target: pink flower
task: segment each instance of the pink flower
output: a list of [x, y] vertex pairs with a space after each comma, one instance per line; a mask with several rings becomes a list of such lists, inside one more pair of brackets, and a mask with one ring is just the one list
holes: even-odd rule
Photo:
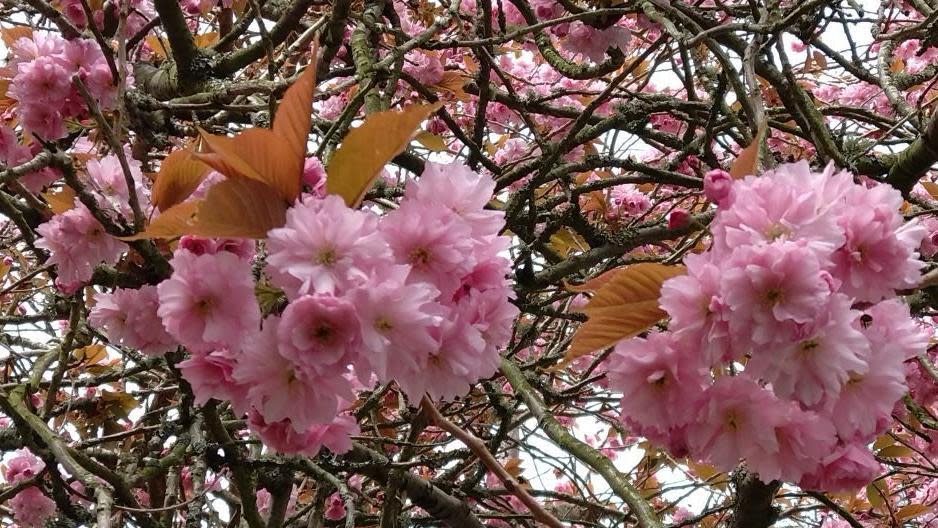
[[403, 69], [404, 72], [413, 77], [421, 84], [427, 87], [439, 84], [443, 80], [444, 70], [443, 65], [437, 55], [423, 51], [411, 51], [406, 54]]
[[302, 432], [315, 424], [330, 423], [342, 407], [354, 399], [351, 384], [344, 376], [345, 369], [334, 370], [322, 375], [296, 364], [285, 357], [278, 350], [278, 326], [281, 320], [269, 316], [264, 322], [262, 331], [246, 342], [233, 373], [234, 382], [248, 387], [248, 403], [267, 424], [289, 420], [296, 432]]
[[329, 195], [322, 199], [306, 195], [287, 212], [287, 220], [285, 226], [270, 231], [268, 241], [268, 270], [274, 283], [284, 289], [290, 299], [310, 293], [338, 294], [366, 280], [371, 272], [388, 264], [391, 258], [386, 243], [377, 229], [378, 218], [370, 213], [348, 208], [338, 195]]
[[514, 321], [519, 313], [519, 309], [508, 301], [512, 294], [509, 288], [496, 287], [482, 290], [470, 289], [467, 295], [458, 300], [455, 307], [461, 318], [470, 324], [479, 332], [486, 345], [486, 349], [491, 353], [497, 354], [498, 349], [507, 345], [512, 333]]
[[398, 262], [412, 267], [412, 280], [425, 281], [438, 289], [444, 297], [451, 295], [458, 287], [460, 278], [471, 271], [473, 263], [470, 257], [474, 246], [470, 228], [451, 213], [431, 204], [420, 201], [404, 201], [398, 209], [388, 214], [382, 222], [381, 230]]
[[916, 252], [927, 232], [918, 222], [903, 223], [899, 210], [903, 200], [897, 190], [881, 184], [869, 190], [856, 186], [845, 196], [846, 206], [838, 222], [846, 237], [845, 244], [834, 254], [835, 276], [843, 281], [842, 291], [861, 301], [875, 302], [893, 294], [894, 290], [915, 287], [919, 281], [922, 264], [916, 257]]
[[620, 218], [632, 218], [640, 216], [649, 210], [652, 206], [651, 200], [647, 196], [632, 185], [621, 185], [613, 188], [610, 193], [610, 211], [607, 216], [611, 219]]
[[32, 134], [51, 141], [52, 140], [59, 139], [67, 135], [67, 131], [61, 112], [52, 106], [38, 104], [34, 105], [20, 105], [17, 109], [23, 124]]
[[850, 300], [842, 294], [833, 294], [821, 308], [816, 320], [797, 327], [789, 343], [779, 344], [773, 349], [754, 350], [752, 359], [747, 365], [747, 371], [771, 383], [776, 394], [782, 397], [793, 398], [808, 406], [816, 405], [826, 397], [836, 397], [842, 387], [852, 376], [865, 374], [868, 370], [867, 360], [870, 355], [869, 341], [852, 326], [860, 314], [850, 308]]
[[896, 403], [907, 391], [905, 380], [905, 371], [900, 358], [890, 355], [885, 351], [875, 349], [868, 361], [869, 369], [864, 373], [853, 373], [844, 385], [837, 397], [829, 402], [826, 406], [829, 418], [837, 428], [837, 432], [841, 439], [848, 441], [868, 442], [887, 429], [892, 421], [892, 412]]
[[682, 209], [675, 209], [668, 214], [667, 217], [668, 228], [673, 230], [685, 228], [690, 225], [691, 217], [687, 211]]
[[444, 318], [440, 331], [438, 348], [432, 351], [415, 370], [395, 373], [396, 380], [403, 391], [415, 405], [426, 392], [433, 399], [445, 400], [464, 395], [469, 392], [472, 384], [483, 378], [491, 376], [497, 371], [500, 360], [496, 347], [487, 347], [480, 333], [468, 322], [458, 318], [448, 320]]
[[20, 63], [17, 67], [17, 72], [10, 85], [9, 96], [30, 106], [48, 102], [56, 104], [68, 97], [71, 92], [71, 82], [69, 78], [69, 71], [55, 58], [51, 56], [41, 56], [29, 62]]
[[650, 333], [646, 339], [637, 338], [622, 341], [617, 345], [608, 360], [609, 387], [622, 393], [621, 407], [623, 419], [641, 424], [643, 431], [652, 428], [664, 431], [687, 424], [693, 418], [694, 403], [700, 400], [709, 382], [709, 378], [687, 343], [679, 342], [671, 333]]
[[56, 215], [49, 221], [39, 226], [36, 231], [42, 236], [36, 242], [36, 246], [50, 251], [49, 264], [56, 265], [59, 279], [64, 283], [84, 283], [91, 278], [95, 267], [101, 264], [114, 265], [128, 246], [107, 233], [104, 228], [84, 205], [77, 202], [75, 207], [63, 213]]
[[178, 248], [183, 249], [196, 255], [213, 254], [216, 252], [215, 244], [212, 239], [199, 237], [191, 235], [184, 235], [179, 241]]
[[14, 452], [13, 456], [8, 460], [3, 470], [3, 477], [8, 484], [15, 485], [26, 480], [36, 477], [45, 469], [45, 463], [37, 457], [27, 448], [23, 448]]
[[781, 333], [780, 322], [808, 323], [816, 317], [818, 308], [831, 293], [831, 286], [816, 253], [800, 243], [777, 242], [764, 245], [738, 248], [725, 266], [721, 283], [722, 299], [733, 313], [733, 323], [744, 325], [753, 342], [760, 344], [768, 343], [778, 338]]
[[608, 48], [617, 48], [621, 51], [626, 51], [631, 38], [631, 32], [626, 28], [618, 26], [611, 26], [605, 29], [597, 29], [577, 19], [570, 23], [565, 45], [570, 51], [581, 54], [596, 63], [603, 62]]
[[[34, 143], [33, 148], [20, 144], [15, 132], [10, 127], [0, 124], [0, 162], [10, 166], [15, 166], [29, 161], [43, 147], [38, 143]], [[47, 167], [37, 171], [25, 174], [19, 177], [17, 181], [23, 185], [29, 191], [37, 193], [62, 176], [57, 169]]]
[[704, 177], [704, 193], [707, 199], [721, 206], [729, 205], [723, 202], [730, 197], [733, 180], [729, 173], [720, 169], [715, 169], [706, 173]]
[[247, 388], [236, 381], [233, 374], [237, 363], [237, 356], [225, 348], [207, 353], [196, 353], [189, 359], [179, 363], [178, 367], [183, 376], [192, 388], [195, 404], [204, 405], [209, 399], [228, 400], [234, 402], [234, 408], [243, 408], [242, 403], [247, 395]]
[[538, 19], [543, 20], [548, 20], [553, 18], [557, 18], [563, 15], [564, 11], [563, 7], [555, 0], [535, 0], [531, 3]]
[[911, 317], [909, 305], [897, 299], [889, 299], [880, 302], [864, 310], [864, 315], [855, 321], [855, 326], [869, 339], [872, 349], [878, 353], [894, 358], [900, 362], [914, 358], [924, 353], [929, 343], [929, 334], [924, 326]]
[[362, 341], [368, 353], [362, 354], [380, 379], [387, 381], [394, 378], [397, 371], [414, 371], [437, 346], [434, 330], [441, 322], [443, 309], [433, 301], [439, 292], [428, 284], [420, 282], [407, 283], [408, 268], [404, 266], [391, 266], [382, 273], [380, 280], [376, 277], [372, 279], [372, 286], [357, 289], [351, 294], [361, 326]]
[[278, 327], [277, 334], [280, 353], [286, 358], [307, 370], [322, 374], [341, 372], [357, 359], [361, 345], [361, 330], [354, 305], [347, 300], [329, 295], [304, 295], [290, 302], [283, 314]]
[[235, 348], [245, 336], [257, 331], [260, 321], [260, 312], [254, 293], [254, 283], [249, 263], [228, 252], [199, 255], [183, 250], [176, 252], [170, 263], [174, 270], [172, 276], [157, 286], [160, 304], [157, 312], [169, 334], [191, 349], [201, 351], [224, 347]]
[[817, 470], [821, 460], [829, 454], [837, 442], [837, 437], [834, 427], [826, 416], [821, 416], [813, 412], [803, 410], [793, 402], [788, 405], [781, 423], [775, 426], [775, 433], [778, 444], [778, 451], [774, 453], [766, 453], [762, 456], [747, 458], [747, 465], [759, 474], [761, 480], [767, 482], [773, 480], [781, 480], [789, 482], [796, 482], [804, 476]]
[[304, 163], [304, 168], [302, 178], [303, 183], [310, 188], [313, 195], [321, 198], [326, 195], [326, 172], [321, 161], [317, 158], [312, 156], [307, 158]]
[[253, 240], [249, 239], [238, 239], [204, 238], [191, 235], [185, 235], [180, 239], [178, 247], [196, 255], [213, 254], [220, 252], [227, 252], [232, 253], [249, 262], [255, 255], [255, 244]]
[[[118, 212], [125, 218], [133, 218], [133, 213], [130, 207], [130, 192], [127, 186], [127, 181], [119, 159], [115, 154], [98, 159], [91, 158], [85, 166], [85, 171], [88, 175], [88, 181], [101, 199], [99, 203], [106, 207]], [[140, 170], [140, 163], [127, 154], [127, 163], [135, 184], [134, 191], [142, 209], [146, 210], [148, 205], [147, 193], [142, 184], [143, 174]]]
[[419, 180], [409, 182], [405, 190], [405, 201], [414, 201], [448, 210], [463, 220], [469, 227], [474, 236], [496, 235], [504, 225], [504, 212], [486, 208], [494, 193], [495, 183], [491, 177], [480, 175], [458, 161], [447, 164], [427, 163]]
[[734, 350], [742, 347], [734, 346], [734, 341], [731, 337], [728, 319], [730, 313], [721, 296], [720, 284], [723, 271], [711, 261], [710, 253], [700, 254], [690, 254], [684, 259], [689, 274], [671, 278], [662, 284], [659, 304], [671, 317], [669, 329], [680, 334], [682, 339], [699, 344], [701, 357], [707, 366], [741, 355], [742, 351]]
[[329, 520], [336, 521], [343, 519], [346, 515], [345, 503], [341, 496], [338, 492], [331, 494], [327, 500], [326, 509], [324, 513], [324, 517]]
[[89, 323], [93, 326], [103, 329], [112, 343], [135, 349], [147, 355], [161, 355], [176, 348], [176, 341], [167, 333], [158, 316], [159, 300], [156, 286], [146, 284], [138, 289], [115, 289], [113, 293], [100, 293], [95, 296], [95, 305], [88, 317]]
[[779, 441], [776, 434], [776, 428], [785, 422], [788, 405], [747, 377], [725, 376], [718, 379], [705, 393], [697, 419], [689, 428], [688, 435], [693, 453], [706, 456], [721, 470], [730, 471], [743, 459], [758, 462], [760, 458], [775, 455], [779, 450]]
[[265, 420], [257, 411], [250, 413], [248, 422], [253, 432], [259, 436], [265, 445], [277, 452], [287, 454], [297, 454], [315, 457], [323, 446], [336, 454], [342, 454], [350, 450], [352, 445], [350, 436], [359, 434], [359, 429], [355, 419], [347, 415], [336, 416], [332, 423], [314, 425], [302, 430], [298, 430], [287, 420], [272, 422]]
[[883, 469], [867, 448], [853, 444], [847, 444], [839, 447], [831, 454], [823, 460], [821, 469], [804, 477], [799, 483], [800, 487], [810, 490], [823, 490], [835, 493], [841, 492], [852, 493], [871, 482]]
[[[812, 173], [806, 162], [795, 164], [781, 165], [772, 172], [768, 172], [759, 177], [751, 176], [733, 183], [730, 205], [721, 208], [714, 223], [715, 250], [722, 255], [739, 246], [760, 244], [781, 240], [799, 240], [818, 251], [826, 253], [842, 244], [843, 234], [832, 211], [839, 203], [836, 193], [846, 185], [853, 186], [852, 180], [846, 172], [834, 175], [832, 166], [823, 173]], [[804, 192], [812, 187], [818, 192]]]
[[10, 506], [13, 511], [13, 518], [20, 528], [40, 528], [45, 525], [45, 521], [53, 516], [57, 510], [55, 502], [44, 494], [37, 486], [31, 486], [22, 490], [13, 497], [9, 502]]

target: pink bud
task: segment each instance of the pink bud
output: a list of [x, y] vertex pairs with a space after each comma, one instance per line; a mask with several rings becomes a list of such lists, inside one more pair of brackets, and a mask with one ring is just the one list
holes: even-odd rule
[[181, 238], [179, 242], [179, 248], [184, 249], [196, 255], [213, 254], [216, 252], [215, 242], [213, 240], [190, 235], [186, 235]]
[[720, 169], [715, 169], [706, 173], [704, 179], [704, 193], [707, 198], [718, 205], [720, 205], [729, 197], [733, 180], [729, 173]]
[[667, 217], [669, 229], [680, 229], [686, 227], [690, 224], [690, 215], [686, 210], [680, 209], [675, 209], [669, 213]]
[[346, 511], [343, 500], [338, 493], [333, 493], [328, 500], [328, 507], [324, 513], [324, 517], [329, 520], [336, 521], [345, 517]]
[[448, 129], [446, 123], [442, 119], [434, 117], [428, 121], [427, 127], [427, 131], [433, 134], [439, 135], [445, 133]]

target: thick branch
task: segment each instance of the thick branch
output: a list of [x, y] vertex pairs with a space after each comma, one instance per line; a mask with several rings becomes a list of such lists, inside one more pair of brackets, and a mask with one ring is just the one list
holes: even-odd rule
[[[475, 516], [467, 503], [445, 492], [430, 482], [419, 477], [409, 472], [402, 472], [401, 481], [402, 488], [413, 503], [427, 511], [434, 518], [440, 521], [444, 525], [451, 528], [485, 528], [480, 520]], [[368, 462], [357, 471], [381, 481], [386, 481], [390, 473], [390, 461], [382, 454], [355, 443], [351, 452], [345, 456], [354, 462]]]
[[909, 193], [921, 177], [923, 177], [938, 160], [938, 113], [934, 113], [931, 117], [923, 134], [896, 156], [885, 181], [905, 194]]
[[778, 480], [767, 484], [760, 481], [755, 474], [748, 472], [745, 468], [741, 468], [735, 480], [737, 486], [735, 506], [730, 528], [767, 528], [773, 525], [778, 519], [779, 510], [771, 505], [781, 484]]
[[169, 41], [173, 58], [177, 68], [178, 80], [180, 87], [184, 87], [194, 80], [194, 68], [200, 53], [189, 30], [183, 13], [178, 2], [174, 0], [154, 0], [154, 6], [159, 16]]

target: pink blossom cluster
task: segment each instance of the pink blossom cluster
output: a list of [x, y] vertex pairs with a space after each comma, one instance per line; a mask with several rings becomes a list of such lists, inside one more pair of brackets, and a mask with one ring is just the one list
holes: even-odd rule
[[12, 77], [7, 95], [18, 102], [15, 107], [18, 117], [25, 128], [35, 135], [47, 140], [57, 140], [67, 135], [66, 123], [68, 119], [81, 118], [87, 115], [86, 105], [72, 79], [79, 78], [91, 95], [104, 110], [113, 105], [117, 93], [110, 68], [98, 44], [92, 39], [75, 39], [67, 41], [57, 34], [40, 31], [35, 31], [31, 38], [22, 37], [13, 44], [10, 62]]
[[616, 48], [623, 52], [627, 51], [632, 35], [628, 28], [614, 25], [604, 29], [598, 29], [579, 20], [570, 23], [564, 44], [569, 51], [580, 54], [596, 63], [603, 62], [608, 48]]
[[[49, 263], [56, 265], [58, 277], [55, 284], [66, 293], [72, 293], [91, 278], [95, 268], [101, 264], [114, 265], [127, 249], [127, 245], [108, 233], [87, 207], [76, 198], [71, 209], [59, 214], [37, 228], [40, 237], [36, 242], [36, 246], [48, 250], [50, 254]], [[97, 198], [100, 209], [116, 215], [128, 224], [133, 215], [130, 205], [130, 190], [118, 157], [112, 154], [98, 159], [92, 159], [87, 162], [85, 169], [84, 183], [89, 191]], [[146, 210], [149, 205], [148, 190], [142, 185], [143, 177], [139, 163], [127, 154], [127, 158], [130, 175], [134, 182], [134, 191], [142, 209]]]
[[675, 455], [708, 460], [721, 470], [730, 471], [742, 460], [765, 481], [777, 479], [827, 491], [851, 490], [872, 480], [881, 468], [866, 445], [888, 428], [893, 407], [906, 391], [904, 362], [924, 352], [928, 339], [895, 292], [917, 285], [922, 265], [915, 254], [926, 232], [918, 223], [904, 223], [899, 211], [903, 201], [898, 191], [884, 185], [869, 187], [855, 184], [852, 175], [829, 167], [821, 173], [812, 172], [804, 161], [736, 181], [720, 171], [707, 174], [704, 192], [720, 206], [711, 227], [713, 242], [710, 251], [686, 257], [687, 274], [664, 282], [659, 305], [670, 315], [669, 330], [620, 342], [609, 360], [610, 387], [623, 393], [621, 407], [624, 422], [637, 433], [668, 447]]
[[[34, 143], [30, 146], [22, 145], [17, 138], [14, 130], [4, 125], [0, 125], [0, 164], [11, 167], [28, 162], [40, 151], [41, 147], [40, 143]], [[25, 174], [16, 180], [31, 192], [38, 192], [55, 180], [61, 177], [57, 169], [47, 167], [36, 171]]]
[[[56, 503], [37, 486], [29, 486], [20, 490], [8, 503], [13, 513], [13, 517], [19, 527], [26, 528], [38, 528], [44, 526], [45, 521], [51, 517], [56, 511]], [[12, 458], [7, 461], [3, 469], [3, 478], [9, 486], [15, 486], [40, 476], [45, 468], [45, 463], [28, 450], [24, 448], [14, 453]]]
[[91, 211], [76, 199], [75, 206], [66, 212], [52, 216], [51, 220], [39, 226], [36, 232], [42, 236], [36, 242], [36, 246], [48, 250], [51, 255], [47, 263], [55, 265], [58, 275], [56, 285], [67, 293], [73, 292], [90, 279], [96, 267], [102, 264], [112, 265], [116, 263], [127, 248], [126, 244], [106, 232], [104, 227], [95, 219]]
[[88, 318], [91, 325], [105, 330], [112, 344], [120, 345], [135, 349], [146, 355], [161, 355], [177, 348], [176, 342], [166, 331], [157, 313], [159, 302], [156, 286], [146, 284], [138, 289], [117, 289], [112, 293], [103, 293], [95, 296], [95, 305]]
[[[94, 25], [100, 29], [106, 29], [111, 24], [115, 31], [120, 18], [123, 24], [123, 34], [128, 37], [132, 37], [145, 27], [148, 20], [155, 16], [152, 0], [132, 0], [121, 2], [107, 0], [99, 3], [100, 8], [91, 10]], [[82, 29], [88, 27], [88, 17], [81, 0], [60, 0], [61, 9], [68, 19], [77, 27]], [[194, 2], [190, 1], [179, 2], [184, 6]], [[209, 4], [208, 0], [203, 0], [201, 4]], [[231, 0], [224, 0], [228, 5], [230, 7]], [[123, 15], [121, 9], [126, 10]], [[199, 4], [197, 0], [194, 3]]]
[[256, 274], [253, 242], [183, 237], [171, 261], [173, 275], [158, 285], [100, 295], [89, 320], [114, 341], [150, 353], [166, 352], [178, 343], [188, 348], [192, 357], [178, 365], [200, 404], [211, 398], [229, 400], [239, 413], [248, 415], [248, 423], [269, 447], [281, 452], [316, 454], [322, 445], [337, 453], [351, 449], [350, 436], [358, 431], [356, 420], [344, 412], [353, 404], [356, 391], [375, 381], [395, 381], [415, 404], [425, 394], [440, 400], [464, 395], [477, 380], [493, 375], [499, 366], [499, 349], [507, 343], [517, 310], [510, 302], [509, 261], [501, 255], [508, 247], [509, 237], [500, 236], [504, 213], [485, 209], [494, 191], [494, 181], [458, 163], [443, 165], [429, 163], [420, 179], [409, 182], [399, 208], [382, 217], [370, 210], [350, 209], [338, 195], [305, 194], [287, 213], [286, 225], [267, 234], [265, 275], [284, 292], [288, 302], [282, 312], [263, 317], [255, 293]]

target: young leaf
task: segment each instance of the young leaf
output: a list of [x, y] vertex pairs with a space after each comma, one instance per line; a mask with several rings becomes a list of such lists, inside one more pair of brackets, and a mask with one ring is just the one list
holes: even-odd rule
[[218, 42], [219, 38], [219, 34], [216, 32], [208, 32], [208, 33], [197, 35], [195, 35], [193, 40], [198, 47], [202, 48], [206, 48], [211, 46]]
[[666, 313], [657, 305], [661, 286], [666, 279], [686, 273], [684, 266], [668, 266], [656, 263], [640, 263], [609, 272], [614, 274], [603, 281], [592, 298], [582, 310], [590, 319], [580, 326], [574, 336], [564, 360], [564, 365], [581, 356], [609, 346], [624, 338], [631, 337], [645, 330], [664, 317]]
[[168, 50], [170, 49], [168, 43], [162, 38], [156, 35], [148, 35], [145, 40], [152, 54], [160, 59], [164, 60], [168, 58]]
[[866, 486], [866, 491], [867, 499], [873, 508], [880, 508], [885, 506], [889, 491], [888, 487], [882, 480], [878, 480]]
[[627, 268], [617, 268], [601, 274], [581, 284], [573, 284], [565, 283], [565, 286], [568, 291], [583, 293], [584, 292], [593, 292], [602, 287], [605, 283], [609, 281], [617, 274], [625, 270]]
[[264, 238], [269, 230], [283, 225], [286, 220], [287, 204], [275, 190], [265, 184], [244, 178], [227, 179], [212, 186], [204, 200], [184, 202], [168, 209], [153, 221], [144, 232], [130, 237], [123, 237], [122, 240], [132, 240], [156, 238], [174, 238], [184, 235], [194, 235], [206, 237], [243, 238]]
[[877, 456], [884, 458], [903, 458], [912, 456], [916, 453], [908, 447], [901, 445], [891, 445], [881, 449], [877, 452]]
[[922, 181], [920, 182], [923, 187], [929, 194], [932, 198], [938, 200], [938, 183], [927, 181]]
[[200, 131], [204, 143], [210, 151], [209, 153], [192, 153], [194, 157], [230, 178], [242, 177], [264, 183], [276, 190], [285, 201], [292, 203], [299, 196], [304, 159], [302, 155], [297, 155], [287, 141], [270, 130], [258, 128], [252, 128], [244, 131], [233, 137], [219, 136]]
[[415, 138], [416, 141], [428, 149], [435, 152], [447, 151], [447, 145], [445, 139], [442, 137], [422, 130]]
[[49, 190], [41, 194], [48, 204], [54, 214], [61, 214], [73, 208], [74, 206], [76, 195], [75, 191], [67, 185], [55, 190]]
[[264, 238], [269, 230], [283, 226], [286, 221], [287, 203], [272, 189], [266, 185], [251, 180], [241, 179], [229, 179], [221, 182], [211, 187], [198, 210], [192, 234], [207, 237], [246, 238]]
[[298, 79], [286, 92], [277, 111], [273, 124], [274, 133], [284, 139], [298, 157], [305, 158], [308, 136], [310, 131], [313, 93], [316, 82], [317, 51], [314, 47], [310, 63]]
[[127, 241], [158, 238], [176, 238], [186, 234], [192, 234], [193, 224], [197, 213], [202, 203], [202, 200], [193, 200], [172, 206], [152, 220], [144, 231], [128, 237], [121, 237], [121, 240]]
[[563, 228], [551, 235], [548, 246], [552, 249], [564, 257], [568, 257], [571, 253], [585, 251], [591, 248], [589, 244], [576, 232], [568, 228]]
[[467, 79], [462, 72], [454, 71], [445, 71], [440, 82], [430, 88], [438, 92], [447, 92], [452, 94], [457, 100], [464, 101], [469, 100], [470, 96], [463, 90]]
[[73, 355], [76, 361], [87, 364], [97, 364], [107, 359], [107, 352], [105, 346], [100, 344], [93, 344], [73, 350]]
[[19, 38], [32, 38], [32, 28], [28, 26], [15, 26], [8, 28], [0, 28], [0, 37], [7, 48], [12, 48]]
[[440, 103], [429, 105], [418, 105], [410, 106], [398, 111], [388, 111], [372, 114], [366, 117], [362, 125], [350, 131], [334, 154], [328, 165], [327, 172], [328, 176], [326, 184], [328, 193], [340, 195], [350, 207], [356, 207], [386, 164], [407, 146], [421, 122], [440, 107]]
[[759, 154], [761, 146], [768, 130], [765, 123], [760, 124], [755, 137], [751, 143], [741, 151], [739, 155], [732, 165], [729, 172], [734, 179], [741, 179], [749, 175], [753, 175], [757, 173], [759, 168]]
[[184, 201], [194, 192], [211, 170], [207, 165], [193, 158], [192, 153], [187, 150], [183, 149], [172, 152], [164, 159], [158, 172], [152, 190], [152, 203], [161, 211], [165, 211], [171, 207]]
[[903, 507], [896, 513], [897, 520], [904, 521], [921, 515], [930, 511], [932, 507], [920, 503], [915, 504], [910, 504]]

